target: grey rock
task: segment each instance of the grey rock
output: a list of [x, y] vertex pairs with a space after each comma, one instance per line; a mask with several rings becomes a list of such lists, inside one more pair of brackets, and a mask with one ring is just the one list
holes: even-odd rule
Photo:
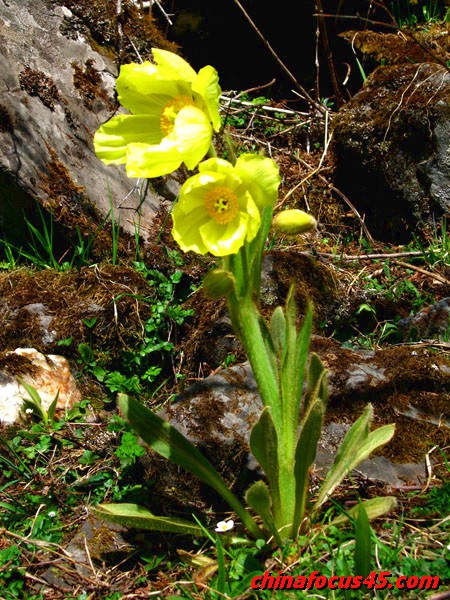
[[413, 338], [414, 340], [427, 339], [437, 337], [450, 332], [450, 298], [447, 297], [432, 305], [421, 310], [417, 313], [409, 317], [403, 319], [399, 321], [398, 326], [400, 332], [404, 340]]
[[122, 534], [126, 530], [122, 526], [112, 523], [106, 523], [90, 514], [79, 530], [64, 549], [65, 553], [53, 561], [53, 565], [41, 576], [50, 586], [56, 586], [65, 590], [71, 590], [78, 576], [85, 578], [95, 577], [96, 573], [93, 566], [93, 561], [97, 561], [108, 554], [121, 552], [129, 553], [132, 547], [124, 538]]
[[[97, 128], [117, 111], [114, 88], [117, 67], [110, 59], [93, 50], [87, 39], [79, 33], [67, 37], [65, 25], [72, 14], [65, 7], [52, 6], [43, 0], [0, 0], [0, 56], [2, 67], [0, 74], [0, 234], [7, 228], [9, 234], [13, 233], [16, 244], [24, 230], [23, 212], [29, 215], [33, 207], [33, 199], [38, 199], [43, 206], [51, 208], [58, 219], [69, 225], [71, 215], [80, 213], [91, 214], [89, 206], [93, 205], [101, 218], [105, 218], [113, 205], [116, 217], [124, 229], [132, 234], [138, 226], [138, 206], [141, 210], [140, 231], [144, 238], [154, 216], [164, 199], [148, 185], [142, 192], [136, 181], [127, 178], [123, 166], [106, 167], [94, 154], [92, 139]], [[79, 77], [91, 77], [92, 89], [84, 89]]]
[[426, 224], [431, 226], [450, 210], [450, 74], [441, 65], [428, 63], [379, 67], [369, 76], [364, 86], [339, 112], [333, 120], [333, 149], [336, 161], [336, 184], [352, 201], [365, 220], [371, 233], [379, 239], [398, 242], [408, 240]]
[[[313, 336], [312, 349], [318, 352], [329, 371], [330, 394], [327, 418], [319, 444], [316, 460], [316, 471], [324, 473], [330, 465], [345, 434], [362, 411], [361, 400], [374, 402], [377, 425], [402, 419], [407, 422], [398, 429], [408, 439], [406, 453], [408, 454], [411, 421], [418, 426], [426, 425], [421, 436], [430, 435], [429, 443], [434, 445], [438, 432], [450, 422], [450, 413], [442, 414], [442, 406], [447, 406], [450, 389], [450, 373], [446, 356], [430, 355], [427, 351], [398, 347], [370, 352], [345, 349], [330, 340]], [[199, 382], [177, 397], [171, 405], [159, 414], [168, 420], [196, 445], [203, 449], [213, 463], [217, 464], [216, 457], [229, 455], [228, 468], [236, 468], [235, 457], [243, 453], [247, 455], [246, 468], [254, 471], [258, 466], [249, 452], [250, 431], [263, 409], [251, 368], [247, 362], [224, 370]], [[395, 451], [391, 457], [377, 456], [369, 459], [358, 467], [358, 475], [396, 487], [416, 482], [425, 476], [423, 453], [415, 463], [400, 456], [396, 458]], [[420, 406], [430, 396], [432, 400], [431, 406]], [[434, 397], [441, 398], [442, 404], [434, 401]], [[407, 391], [406, 409], [403, 391]], [[412, 391], [416, 389], [420, 390], [416, 397]], [[430, 369], [434, 377], [430, 379]]]
[[53, 315], [46, 314], [46, 308], [44, 304], [40, 303], [30, 303], [22, 308], [28, 312], [36, 317], [42, 333], [42, 342], [44, 346], [51, 344], [55, 341], [57, 335], [55, 330], [50, 328], [53, 321], [54, 317]]
[[371, 365], [363, 364], [361, 365], [356, 365], [349, 370], [346, 385], [347, 389], [357, 392], [360, 386], [366, 384], [369, 379], [371, 381], [371, 385], [375, 387], [377, 384], [386, 382], [385, 369]]

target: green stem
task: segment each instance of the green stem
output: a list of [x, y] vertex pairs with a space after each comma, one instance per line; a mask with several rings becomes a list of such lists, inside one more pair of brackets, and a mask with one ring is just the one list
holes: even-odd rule
[[210, 147], [208, 151], [208, 158], [216, 158], [217, 156], [217, 154], [214, 145], [211, 143]]
[[234, 145], [229, 134], [227, 130], [225, 128], [224, 135], [225, 141], [227, 145], [228, 150], [230, 159], [229, 162], [234, 165], [236, 164], [237, 157], [236, 156]]
[[252, 270], [251, 274], [252, 280], [253, 298], [258, 306], [260, 299], [261, 278], [262, 274], [262, 265], [264, 250], [272, 222], [273, 206], [263, 208], [261, 216], [261, 225], [257, 236], [251, 245], [250, 252], [253, 257]]
[[242, 342], [252, 368], [264, 406], [270, 407], [273, 421], [277, 430], [282, 420], [278, 384], [276, 375], [273, 371], [272, 365], [266, 349], [260, 326], [260, 315], [252, 299], [247, 295], [239, 298], [234, 294], [229, 294], [228, 299], [228, 307], [232, 323]]

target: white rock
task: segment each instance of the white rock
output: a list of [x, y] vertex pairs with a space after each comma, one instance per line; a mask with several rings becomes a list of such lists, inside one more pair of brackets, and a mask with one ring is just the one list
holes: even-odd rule
[[59, 392], [56, 411], [61, 412], [71, 408], [73, 404], [81, 400], [81, 396], [67, 361], [64, 357], [57, 355], [45, 355], [32, 348], [19, 348], [12, 352], [4, 353], [0, 360], [0, 422], [11, 424], [19, 421], [22, 415], [22, 409], [24, 398], [30, 398], [24, 387], [19, 383], [18, 378], [22, 379], [25, 383], [34, 387], [40, 396], [43, 407], [47, 410]]

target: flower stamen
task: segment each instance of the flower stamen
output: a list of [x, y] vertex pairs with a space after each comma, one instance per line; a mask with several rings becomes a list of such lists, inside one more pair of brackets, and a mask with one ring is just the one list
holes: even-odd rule
[[205, 194], [204, 200], [208, 215], [220, 224], [226, 224], [234, 220], [239, 210], [238, 197], [229, 188], [222, 186], [217, 186]]
[[164, 136], [168, 136], [173, 130], [176, 117], [180, 110], [186, 106], [194, 106], [193, 100], [187, 96], [178, 96], [172, 100], [167, 103], [164, 107], [161, 114], [160, 126]]

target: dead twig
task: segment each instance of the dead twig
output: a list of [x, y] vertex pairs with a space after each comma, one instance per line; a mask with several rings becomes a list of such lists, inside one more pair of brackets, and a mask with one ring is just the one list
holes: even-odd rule
[[423, 253], [419, 251], [404, 251], [406, 252], [388, 253], [384, 253], [362, 254], [358, 255], [342, 254], [336, 254], [321, 252], [317, 252], [320, 256], [332, 258], [338, 258], [341, 260], [351, 261], [368, 260], [386, 259], [403, 257], [414, 257], [423, 256]]
[[342, 106], [345, 102], [339, 86], [338, 80], [334, 63], [332, 51], [329, 42], [327, 30], [323, 14], [322, 0], [316, 0], [318, 12], [317, 17], [320, 36], [321, 36], [327, 60], [334, 96], [338, 108]]
[[277, 81], [274, 77], [271, 81], [265, 84], [261, 84], [261, 85], [243, 90], [234, 96], [233, 97], [234, 99], [238, 99], [242, 95], [261, 90], [271, 86], [272, 85]]
[[450, 285], [450, 280], [447, 279], [439, 274], [428, 271], [420, 267], [394, 259], [392, 262], [397, 265], [415, 271], [440, 282], [447, 285]]

